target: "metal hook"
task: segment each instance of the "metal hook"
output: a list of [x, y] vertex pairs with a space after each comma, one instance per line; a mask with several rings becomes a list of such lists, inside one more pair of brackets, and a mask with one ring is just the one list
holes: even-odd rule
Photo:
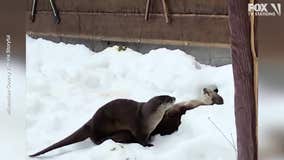
[[[58, 11], [54, 2], [52, 1], [54, 0], [49, 0], [49, 1], [52, 11], [55, 23], [58, 24], [60, 23], [60, 18], [58, 12]], [[35, 20], [35, 18], [37, 10], [36, 11], [37, 7], [37, 2], [38, 4], [37, 0], [33, 0], [31, 15], [31, 21], [34, 22]]]
[[[168, 23], [169, 23], [168, 10], [167, 4], [165, 0], [161, 0], [163, 8], [163, 13], [165, 18], [165, 22]], [[151, 0], [147, 0], [146, 4], [145, 15], [145, 21], [148, 21], [149, 16], [149, 12], [151, 4]]]

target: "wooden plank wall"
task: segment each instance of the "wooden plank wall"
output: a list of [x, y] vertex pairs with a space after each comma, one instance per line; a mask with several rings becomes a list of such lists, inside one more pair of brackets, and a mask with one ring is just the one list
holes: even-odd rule
[[[120, 13], [144, 13], [145, 10], [146, 0], [79, 0], [81, 1], [75, 0], [54, 0], [59, 10], [66, 11], [97, 12]], [[170, 0], [166, 1], [169, 6], [169, 11], [172, 13], [189, 13], [204, 14], [208, 14], [227, 15], [227, 0]], [[49, 1], [41, 0], [37, 0], [39, 1], [38, 6], [38, 11], [50, 11]], [[153, 5], [151, 9], [153, 13], [162, 13], [162, 8], [160, 0], [152, 0]], [[27, 8], [30, 12], [32, 5], [32, 0], [27, 0]]]
[[29, 19], [32, 5], [32, 0], [27, 0], [27, 4], [26, 25], [28, 33], [37, 35], [69, 37], [99, 40], [124, 41], [146, 43], [173, 44], [190, 45], [188, 44], [205, 45], [223, 47], [229, 47], [229, 32], [227, 10], [227, 1], [225, 0], [167, 0], [169, 10], [170, 24], [166, 24], [162, 12], [161, 0], [152, 0], [153, 4], [150, 10], [150, 16], [147, 22], [144, 19], [144, 15], [146, 0], [68, 0], [54, 0], [60, 12], [61, 20], [61, 24], [54, 24], [51, 10], [49, 5], [49, 1], [45, 1], [39, 0], [37, 10], [36, 20], [33, 24]]

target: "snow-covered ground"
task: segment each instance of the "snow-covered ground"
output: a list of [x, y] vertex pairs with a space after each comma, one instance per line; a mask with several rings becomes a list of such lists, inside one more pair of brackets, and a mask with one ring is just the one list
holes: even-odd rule
[[27, 99], [27, 142], [28, 154], [34, 153], [67, 136], [89, 120], [100, 106], [116, 98], [128, 98], [140, 101], [145, 101], [154, 96], [162, 94], [168, 94], [176, 97], [178, 102], [199, 97], [202, 88], [211, 85], [218, 85], [220, 95], [224, 98], [225, 105], [204, 106], [188, 112], [182, 118], [182, 123], [178, 131], [169, 136], [155, 136], [153, 141], [154, 147], [143, 147], [138, 144], [121, 144], [108, 140], [100, 145], [95, 145], [89, 140], [56, 150], [43, 155], [46, 159], [55, 160], [75, 160], [79, 159], [88, 160], [170, 160], [174, 159], [183, 160], [236, 160], [236, 152], [230, 144], [208, 118], [212, 120], [232, 143], [236, 142], [233, 99], [234, 95], [232, 69], [231, 65], [215, 67], [200, 64], [191, 56], [186, 54], [179, 50], [156, 49], [144, 55], [129, 49], [119, 52], [116, 46], [106, 49], [99, 53], [95, 53], [82, 45], [73, 45], [61, 43], [57, 44], [52, 42], [40, 39], [37, 40], [27, 37], [27, 84], [28, 88]]

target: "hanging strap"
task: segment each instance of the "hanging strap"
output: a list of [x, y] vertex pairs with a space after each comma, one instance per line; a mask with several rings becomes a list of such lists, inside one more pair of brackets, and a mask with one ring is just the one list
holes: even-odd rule
[[[259, 86], [258, 79], [259, 75], [258, 74], [259, 69], [258, 68], [258, 63], [259, 59], [258, 58], [258, 54], [256, 53], [255, 36], [255, 19], [254, 10], [252, 14], [250, 14], [250, 37], [251, 51], [253, 59], [254, 77], [254, 87], [255, 103], [256, 113], [256, 117], [258, 117], [258, 84]], [[256, 119], [256, 133], [258, 133], [258, 122]], [[255, 2], [255, 0], [250, 0], [250, 3], [254, 4]], [[258, 135], [256, 135], [257, 139], [258, 141]]]

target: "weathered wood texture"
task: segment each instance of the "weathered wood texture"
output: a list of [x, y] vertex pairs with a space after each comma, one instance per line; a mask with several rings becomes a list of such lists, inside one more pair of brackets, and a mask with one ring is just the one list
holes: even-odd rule
[[[79, 0], [54, 0], [59, 10], [64, 12], [68, 11], [85, 12], [120, 13], [145, 13], [146, 0]], [[227, 15], [227, 0], [169, 0], [165, 0], [169, 7], [169, 12], [174, 13], [186, 13], [207, 14], [214, 14]], [[152, 4], [150, 9], [152, 13], [162, 13], [163, 9], [161, 4], [161, 0], [152, 0]], [[39, 0], [38, 7], [38, 11], [50, 11], [50, 6], [48, 0]], [[30, 11], [32, 6], [32, 0], [27, 0], [27, 10]]]
[[254, 87], [254, 80], [253, 59], [251, 51], [250, 38], [250, 22], [248, 14], [247, 8], [249, 1], [247, 0], [235, 1], [237, 0], [229, 0], [229, 17], [231, 32], [231, 40], [232, 54], [233, 68], [235, 84], [235, 112], [237, 132], [238, 150], [238, 160], [257, 160], [257, 134], [256, 130], [257, 124], [257, 113], [255, 100]]
[[27, 20], [27, 31], [38, 34], [67, 37], [78, 37], [99, 40], [122, 41], [148, 43], [180, 44], [184, 45], [193, 44], [202, 45], [208, 43], [214, 46], [227, 47], [229, 40], [229, 29], [227, 25], [227, 18], [225, 17], [189, 16], [171, 16], [172, 20], [172, 24], [170, 25], [166, 24], [163, 17], [159, 15], [152, 15], [150, 20], [148, 22], [144, 21], [143, 15], [136, 15], [104, 14], [89, 14], [67, 13], [61, 13], [61, 17], [62, 23], [59, 25], [54, 24], [50, 12], [38, 12], [35, 24]]
[[224, 47], [229, 47], [229, 31], [226, 4], [226, 0], [214, 0], [210, 1], [204, 0], [194, 0], [190, 1], [186, 0], [170, 0], [166, 1], [168, 5], [170, 24], [166, 24], [163, 16], [161, 0], [153, 0], [153, 4], [150, 10], [150, 16], [147, 22], [144, 19], [146, 0], [106, 0], [102, 1], [84, 0], [80, 1], [74, 0], [67, 0], [55, 1], [60, 12], [61, 22], [59, 25], [54, 24], [48, 1], [39, 1], [38, 6], [38, 11], [34, 24], [29, 20], [31, 4], [32, 0], [27, 1], [28, 10], [26, 14], [26, 22], [27, 32], [36, 35], [82, 38], [98, 40], [133, 42], [183, 45], [187, 45], [191, 44]]

